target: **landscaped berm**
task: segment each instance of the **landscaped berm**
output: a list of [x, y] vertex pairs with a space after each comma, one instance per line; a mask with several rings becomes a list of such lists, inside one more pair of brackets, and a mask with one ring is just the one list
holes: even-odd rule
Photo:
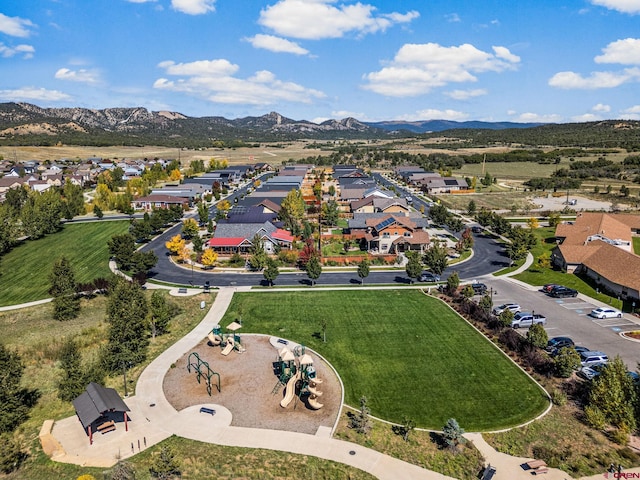
[[[418, 427], [439, 429], [453, 416], [466, 431], [488, 431], [519, 425], [542, 413], [549, 404], [546, 394], [538, 385], [490, 342], [442, 302], [417, 290], [358, 290], [334, 291], [284, 292], [271, 291], [236, 294], [221, 323], [226, 325], [242, 317], [243, 332], [275, 335], [306, 345], [326, 358], [336, 369], [344, 384], [346, 404], [357, 407], [362, 396], [366, 396], [373, 415], [398, 423], [411, 418]], [[261, 401], [271, 392], [253, 392], [252, 378], [242, 379], [242, 390]], [[272, 353], [260, 362], [268, 372], [276, 355]], [[326, 394], [321, 399], [327, 408], [340, 399]], [[244, 362], [250, 359], [234, 353], [227, 361]], [[235, 397], [223, 405], [232, 407], [243, 401]], [[304, 413], [310, 417], [323, 414], [324, 409]], [[174, 370], [185, 368], [186, 358]], [[224, 374], [222, 392], [226, 392]], [[215, 370], [217, 361], [210, 366]], [[197, 384], [194, 377], [189, 382]], [[167, 378], [177, 373], [172, 371]]]
[[[222, 405], [232, 412], [232, 426], [294, 431], [316, 435], [319, 427], [333, 428], [341, 407], [341, 393], [339, 381], [332, 369], [307, 348], [304, 353], [311, 359], [317, 376], [322, 382], [320, 387], [322, 408], [314, 409], [309, 406], [308, 395], [295, 396], [285, 408], [280, 404], [285, 395], [285, 387], [274, 372], [274, 366], [280, 362], [279, 349], [285, 345], [271, 342], [268, 336], [242, 334], [241, 338], [243, 353], [233, 350], [227, 355], [223, 355], [223, 346], [213, 346], [206, 338], [178, 360], [165, 376], [163, 388], [168, 401], [178, 410], [194, 405], [211, 403]], [[195, 354], [202, 361], [206, 362], [212, 371], [220, 375], [220, 392], [217, 388], [217, 375], [212, 376], [210, 397], [206, 387], [206, 376], [198, 383], [196, 370], [187, 371], [187, 361], [194, 363]], [[201, 372], [206, 373], [206, 367], [201, 368]]]

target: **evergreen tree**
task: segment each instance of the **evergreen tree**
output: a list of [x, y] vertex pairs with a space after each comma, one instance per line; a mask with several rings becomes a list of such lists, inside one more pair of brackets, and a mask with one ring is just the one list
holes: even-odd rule
[[125, 366], [131, 364], [135, 365], [140, 363], [145, 359], [148, 343], [146, 323], [148, 312], [148, 305], [142, 289], [138, 284], [129, 282], [119, 277], [116, 282], [109, 297], [107, 308], [107, 320], [109, 324], [108, 343], [103, 352], [103, 365], [110, 372], [119, 372]]
[[349, 426], [356, 431], [361, 434], [367, 435], [372, 429], [371, 422], [369, 417], [370, 413], [370, 410], [367, 405], [367, 399], [364, 395], [360, 399], [360, 410], [356, 413], [350, 416], [350, 422]]
[[563, 347], [559, 352], [554, 359], [555, 374], [561, 378], [569, 378], [573, 373], [576, 370], [580, 367], [580, 357], [576, 350], [572, 347]]
[[548, 340], [548, 336], [546, 331], [541, 324], [533, 324], [529, 329], [526, 335], [527, 341], [532, 345], [541, 349], [547, 346]]
[[63, 343], [59, 356], [60, 363], [63, 370], [63, 377], [58, 383], [58, 397], [64, 401], [71, 401], [83, 392], [86, 386], [86, 382], [85, 375], [83, 371], [81, 354], [78, 347], [77, 343], [73, 338], [69, 338]]
[[69, 320], [78, 316], [80, 309], [80, 299], [76, 293], [76, 286], [75, 275], [68, 259], [64, 256], [55, 262], [49, 277], [51, 284], [49, 292], [53, 297], [53, 318], [57, 320]]
[[98, 205], [94, 205], [93, 210], [94, 215], [99, 219], [102, 219], [104, 215], [103, 211], [102, 210]]
[[110, 473], [110, 480], [136, 480], [136, 474], [135, 469], [129, 462], [119, 461], [112, 469]]
[[453, 272], [447, 279], [447, 290], [450, 295], [452, 295], [456, 292], [458, 288], [460, 283], [459, 276], [457, 272]]
[[108, 241], [109, 252], [117, 264], [120, 269], [128, 271], [130, 267], [133, 255], [136, 249], [134, 237], [129, 232], [124, 234], [112, 236]]
[[161, 335], [167, 332], [169, 323], [171, 316], [169, 307], [167, 303], [165, 295], [160, 290], [155, 290], [152, 294], [149, 304], [149, 322], [152, 338], [156, 338], [156, 335]]
[[20, 384], [24, 370], [24, 366], [18, 353], [10, 351], [0, 342], [0, 433], [10, 432], [14, 430], [18, 425], [26, 420], [30, 406], [25, 397], [26, 392], [20, 388]]
[[152, 477], [162, 480], [168, 480], [181, 475], [179, 464], [175, 457], [173, 450], [169, 447], [164, 445], [160, 447], [160, 451], [154, 456], [151, 467], [149, 469]]
[[198, 204], [197, 210], [200, 224], [202, 225], [206, 225], [208, 223], [209, 219], [209, 209], [207, 204], [203, 201]]
[[449, 418], [443, 428], [443, 436], [444, 440], [448, 447], [454, 451], [456, 451], [459, 444], [467, 442], [463, 435], [465, 432], [454, 418]]

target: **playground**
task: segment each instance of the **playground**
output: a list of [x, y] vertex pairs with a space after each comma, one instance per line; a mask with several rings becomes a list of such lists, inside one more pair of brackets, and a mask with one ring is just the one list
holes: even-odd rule
[[[179, 411], [191, 406], [202, 404], [216, 404], [224, 406], [233, 414], [231, 426], [284, 430], [315, 435], [319, 427], [333, 428], [339, 413], [342, 395], [339, 381], [332, 369], [321, 359], [307, 348], [305, 352], [313, 362], [317, 377], [322, 381], [320, 386], [322, 407], [317, 409], [311, 408], [305, 396], [295, 396], [285, 408], [280, 405], [285, 397], [285, 385], [279, 382], [279, 378], [274, 371], [274, 363], [280, 362], [279, 351], [284, 344], [273, 345], [269, 336], [255, 335], [241, 335], [243, 351], [233, 350], [227, 355], [222, 354], [224, 345], [212, 346], [209, 339], [205, 338], [196, 346], [183, 355], [167, 373], [164, 379], [163, 388], [166, 398], [175, 409]], [[211, 378], [211, 397], [206, 384], [206, 366], [201, 367], [202, 376], [199, 384], [194, 366], [196, 355], [200, 362], [206, 362], [213, 374]], [[186, 368], [190, 361], [192, 366], [190, 373]], [[220, 391], [217, 390], [218, 378], [217, 373], [220, 379]]]

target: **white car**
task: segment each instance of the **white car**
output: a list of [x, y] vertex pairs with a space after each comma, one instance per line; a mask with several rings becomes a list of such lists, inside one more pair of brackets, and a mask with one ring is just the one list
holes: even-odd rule
[[493, 314], [498, 316], [505, 310], [511, 310], [514, 314], [520, 312], [521, 308], [519, 304], [513, 303], [506, 303], [496, 306], [493, 310]]
[[600, 319], [611, 318], [621, 318], [623, 315], [621, 311], [610, 307], [600, 307], [591, 311], [590, 316]]

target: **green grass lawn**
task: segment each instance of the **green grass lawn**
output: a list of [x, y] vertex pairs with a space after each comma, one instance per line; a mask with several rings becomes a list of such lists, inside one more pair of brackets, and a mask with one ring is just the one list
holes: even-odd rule
[[640, 255], [640, 237], [634, 236], [632, 239], [633, 250], [636, 255]]
[[[345, 402], [358, 407], [361, 396], [366, 396], [373, 415], [399, 423], [406, 417], [414, 420], [420, 427], [441, 429], [448, 418], [454, 417], [468, 431], [497, 429], [517, 425], [541, 413], [548, 403], [543, 391], [487, 340], [443, 303], [418, 291], [391, 290], [349, 291], [237, 293], [223, 320], [223, 326], [241, 314], [244, 332], [272, 334], [306, 345], [322, 354], [335, 366], [345, 385]], [[322, 343], [321, 322], [324, 318], [327, 322], [327, 343]]]
[[59, 232], [34, 241], [26, 241], [2, 257], [0, 268], [3, 287], [0, 291], [0, 306], [17, 304], [47, 298], [50, 285], [48, 276], [54, 261], [64, 255], [69, 259], [74, 270], [77, 282], [87, 282], [99, 277], [109, 276], [107, 242], [113, 235], [126, 233], [129, 221], [106, 221], [72, 224], [68, 224]]

